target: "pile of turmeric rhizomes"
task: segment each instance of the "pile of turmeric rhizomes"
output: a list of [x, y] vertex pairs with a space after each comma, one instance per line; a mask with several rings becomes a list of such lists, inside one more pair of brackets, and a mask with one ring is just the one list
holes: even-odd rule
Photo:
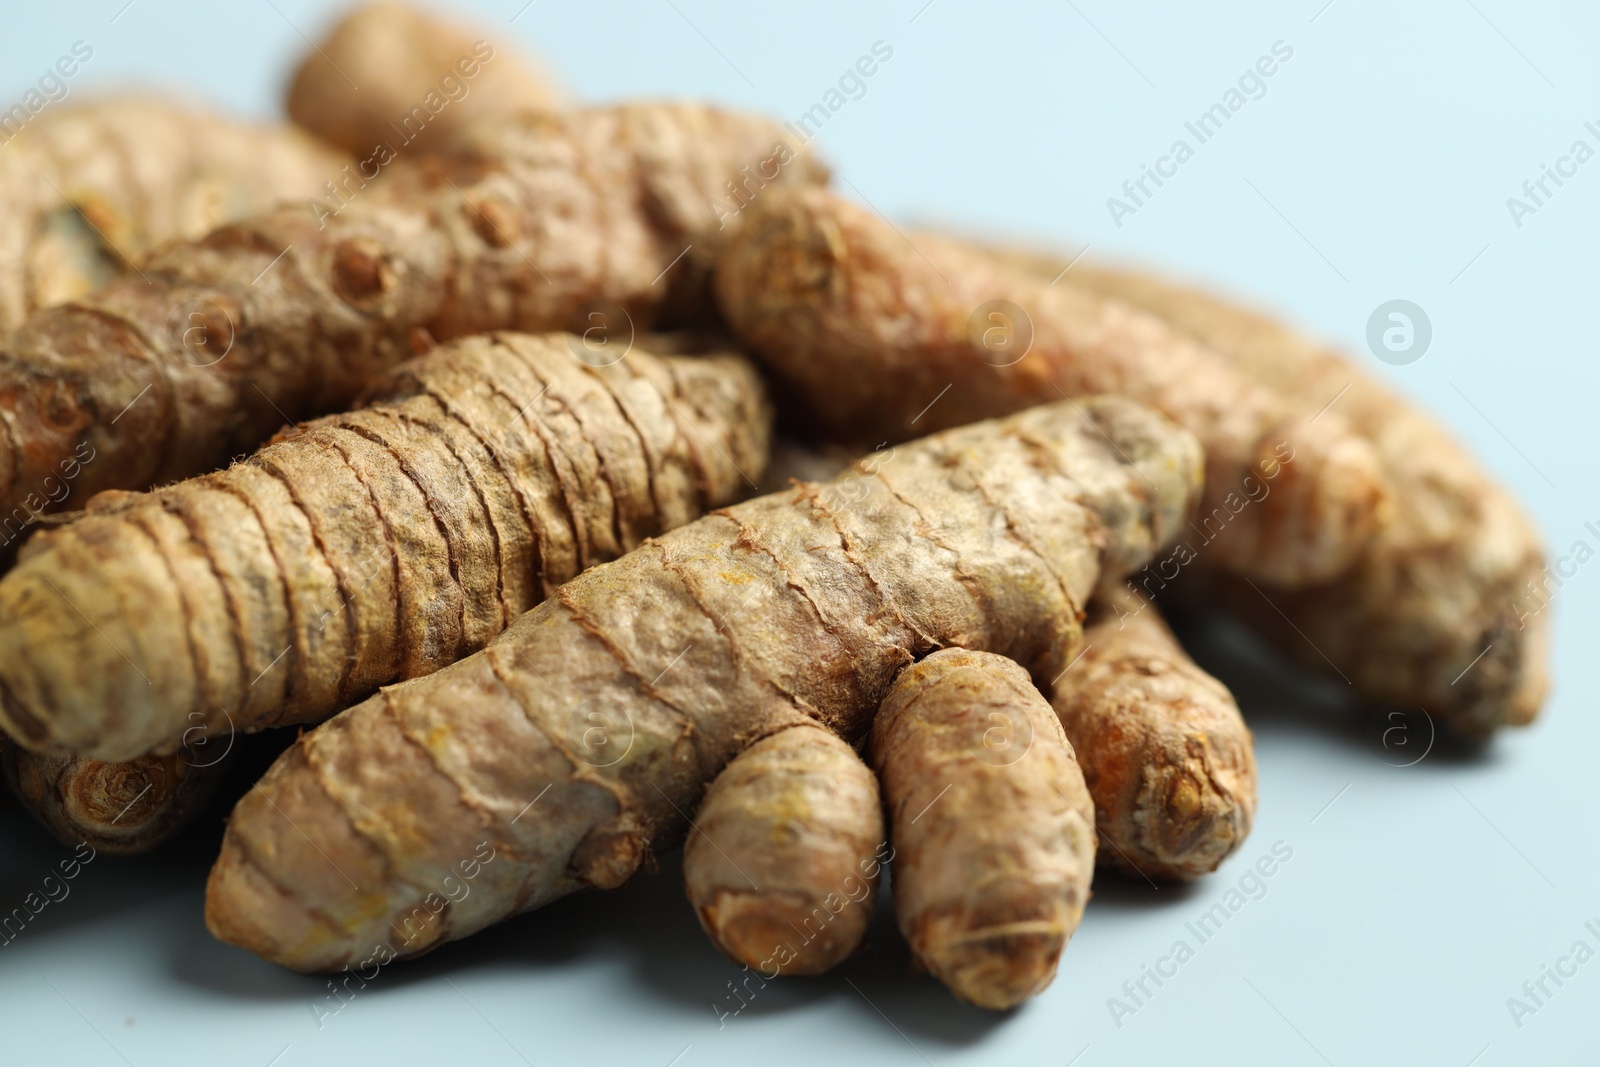
[[[681, 839], [686, 893], [721, 951], [768, 977], [826, 972], [860, 946], [888, 863], [896, 918], [917, 962], [971, 1004], [1009, 1009], [1047, 986], [1087, 903], [1095, 865], [1158, 881], [1203, 877], [1241, 846], [1257, 809], [1252, 740], [1230, 692], [1191, 661], [1158, 614], [1160, 602], [1233, 610], [1315, 666], [1332, 666], [1369, 701], [1415, 705], [1469, 739], [1532, 720], [1544, 696], [1544, 618], [1513, 607], [1544, 564], [1530, 523], [1442, 430], [1342, 357], [1218, 298], [1146, 275], [900, 231], [828, 189], [828, 171], [779, 123], [686, 103], [564, 109], [546, 77], [506, 49], [402, 4], [357, 9], [301, 64], [289, 106], [309, 135], [205, 119], [277, 166], [186, 165], [218, 190], [208, 233], [127, 137], [120, 167], [92, 166], [84, 134], [119, 104], [42, 115], [0, 172], [0, 188], [41, 219], [0, 265], [0, 300], [17, 321], [0, 348], [0, 502], [15, 563], [0, 584], [0, 759], [25, 806], [65, 840], [130, 852], [151, 848], [200, 816], [230, 762], [195, 757], [236, 733], [328, 720], [303, 732], [234, 808], [206, 894], [206, 922], [217, 936], [299, 971], [369, 970], [585, 888], [611, 889]], [[162, 129], [202, 119], [151, 101], [139, 119]], [[344, 63], [371, 73], [358, 101], [328, 72]], [[39, 198], [40, 183], [85, 190], [66, 207]], [[773, 396], [781, 399], [787, 436], [773, 451]]]

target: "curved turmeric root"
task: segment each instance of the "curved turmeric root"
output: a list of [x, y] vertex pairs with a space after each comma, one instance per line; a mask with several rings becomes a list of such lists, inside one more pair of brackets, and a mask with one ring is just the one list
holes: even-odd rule
[[1089, 899], [1096, 847], [1094, 809], [1074, 754], [1053, 711], [1021, 667], [1004, 656], [946, 648], [901, 672], [873, 723], [871, 761], [881, 775], [895, 853], [892, 882], [897, 920], [917, 961], [948, 986], [958, 998], [994, 1011], [1011, 1008], [1046, 988]]
[[53, 106], [13, 136], [5, 129], [0, 160], [0, 335], [20, 324], [33, 311], [83, 297], [132, 266], [141, 266], [156, 247], [174, 240], [197, 238], [219, 225], [266, 210], [282, 200], [320, 195], [323, 181], [337, 177], [345, 159], [291, 128], [245, 123], [158, 98], [132, 98]]
[[709, 786], [684, 849], [684, 876], [688, 896], [706, 932], [725, 954], [770, 979], [778, 974], [807, 975], [824, 973], [854, 952], [865, 935], [873, 911], [885, 840], [877, 778], [850, 746], [817, 724], [801, 723], [762, 739], [734, 758]]
[[1046, 679], [1060, 673], [1077, 634], [1078, 612], [1101, 575], [1126, 576], [1179, 531], [1197, 493], [1202, 455], [1194, 438], [1153, 413], [1118, 398], [1092, 398], [947, 432], [900, 448], [870, 474], [859, 466], [827, 486], [807, 485], [721, 510], [575, 578], [479, 653], [424, 679], [386, 690], [301, 737], [237, 806], [207, 888], [207, 924], [214, 934], [286, 966], [311, 971], [366, 966], [423, 951], [584, 887], [613, 888], [628, 879], [657, 841], [678, 831], [707, 783], [750, 742], [789, 725], [819, 721], [848, 742], [861, 737], [901, 668], [941, 646], [962, 645], [1008, 655]]
[[462, 339], [394, 371], [375, 388], [369, 407], [297, 427], [252, 457], [228, 469], [143, 494], [109, 493], [92, 500], [87, 515], [35, 537], [0, 584], [0, 724], [28, 749], [116, 760], [172, 750], [188, 736], [317, 720], [391, 682], [426, 674], [478, 649], [519, 615], [585, 568], [622, 554], [646, 539], [745, 495], [764, 464], [769, 420], [761, 381], [739, 357], [658, 359], [637, 350], [610, 367], [591, 366], [577, 337], [503, 334]]
[[1099, 852], [1100, 864], [1152, 879], [1190, 879], [1209, 873], [1241, 846], [1251, 827], [1256, 809], [1256, 770], [1251, 736], [1228, 689], [1191, 661], [1151, 604], [1127, 588], [1114, 588], [1097, 595], [1086, 622], [1083, 653], [1055, 687], [1052, 703], [1074, 748], [1095, 805], [1095, 824], [1108, 845]]
[[1533, 721], [1547, 692], [1548, 595], [1545, 558], [1536, 528], [1511, 495], [1488, 475], [1440, 424], [1349, 359], [1258, 313], [1182, 284], [1135, 272], [1093, 267], [1073, 269], [1073, 284], [1142, 306], [1210, 346], [1256, 380], [1304, 403], [1329, 404], [1374, 445], [1396, 494], [1393, 515], [1371, 538], [1352, 573], [1337, 583], [1310, 589], [1266, 591], [1305, 636], [1283, 630], [1278, 612], [1248, 587], [1228, 590], [1229, 600], [1304, 664], [1325, 671], [1330, 659], [1367, 698], [1431, 710], [1458, 732], [1469, 736]]
[[556, 107], [561, 98], [548, 79], [502, 38], [489, 41], [483, 27], [467, 26], [409, 3], [369, 1], [347, 12], [297, 67], [287, 95], [287, 112], [298, 126], [365, 161], [383, 144], [393, 151], [438, 148], [474, 120], [502, 120], [520, 111]]
[[1193, 340], [1127, 305], [1036, 281], [957, 244], [922, 238], [914, 248], [887, 222], [820, 189], [762, 191], [718, 264], [718, 297], [731, 324], [825, 428], [835, 433], [891, 440], [1067, 397], [1112, 391], [1149, 404], [1198, 434], [1207, 449], [1207, 476], [1202, 521], [1217, 523], [1217, 535], [1204, 551], [1218, 565], [1249, 577], [1295, 586], [1330, 578], [1347, 569], [1377, 526], [1386, 488], [1372, 447], [1335, 415], [1285, 399], [1248, 378]]
[[189, 825], [214, 797], [231, 761], [231, 752], [207, 764], [195, 764], [184, 751], [165, 756], [146, 756], [122, 763], [108, 763], [88, 758], [41, 756], [7, 746], [0, 753], [0, 765], [24, 807], [64, 844], [88, 843], [98, 852], [131, 854], [152, 850]]
[[144, 265], [144, 276], [123, 276], [81, 302], [34, 313], [5, 343], [0, 358], [0, 518], [7, 535], [55, 504], [43, 486], [72, 465], [77, 493], [142, 487], [200, 473], [256, 446], [286, 420], [346, 407], [376, 374], [443, 339], [500, 328], [543, 330], [574, 326], [593, 341], [597, 331], [617, 341], [647, 327], [664, 308], [700, 298], [677, 290], [685, 246], [713, 249], [724, 232], [706, 202], [743, 166], [782, 156], [774, 182], [822, 180], [820, 170], [781, 145], [781, 130], [773, 123], [689, 105], [639, 105], [521, 118], [465, 135], [452, 155], [396, 162], [380, 188], [363, 193], [353, 184], [315, 209], [289, 206], [215, 231], [199, 242], [169, 246]]

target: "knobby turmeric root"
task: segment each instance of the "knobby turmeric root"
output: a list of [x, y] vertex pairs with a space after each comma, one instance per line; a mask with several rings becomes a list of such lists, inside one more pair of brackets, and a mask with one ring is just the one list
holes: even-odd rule
[[[1492, 479], [1440, 424], [1347, 358], [1256, 312], [1191, 287], [1139, 272], [1079, 265], [1065, 281], [1145, 308], [1219, 352], [1245, 374], [1301, 404], [1331, 407], [1372, 444], [1394, 489], [1394, 513], [1367, 541], [1352, 572], [1335, 582], [1310, 588], [1253, 590], [1230, 582], [1218, 594], [1258, 624], [1258, 628], [1307, 665], [1325, 672], [1331, 663], [1368, 699], [1425, 708], [1462, 735], [1481, 736], [1500, 726], [1526, 724], [1535, 717], [1547, 692], [1548, 597], [1545, 558], [1535, 526], [1509, 493]], [[1296, 629], [1284, 628], [1280, 608]]]
[[[1257, 803], [1253, 742], [1232, 695], [1222, 684], [1193, 663], [1149, 601], [1123, 584], [1100, 589], [1089, 605], [1082, 650], [1053, 687], [1053, 702], [1095, 802], [1096, 826], [1104, 846], [1098, 852], [1099, 865], [1154, 879], [1191, 879], [1211, 872], [1240, 846], [1251, 828]], [[790, 481], [820, 478], [845, 467], [841, 445], [807, 444], [780, 438], [774, 447], [765, 482], [773, 489]], [[889, 459], [893, 450], [881, 450], [860, 460], [868, 469]]]
[[0, 353], [0, 520], [6, 534], [54, 505], [45, 485], [72, 470], [78, 493], [142, 487], [199, 473], [255, 446], [286, 420], [345, 408], [376, 374], [440, 340], [500, 328], [543, 330], [573, 325], [597, 346], [646, 328], [665, 308], [701, 300], [676, 288], [686, 246], [712, 247], [737, 226], [738, 215], [720, 220], [707, 204], [742, 167], [763, 165], [775, 183], [821, 181], [821, 169], [789, 152], [775, 124], [690, 105], [637, 105], [507, 120], [464, 136], [452, 155], [397, 162], [381, 186], [363, 194], [354, 183], [317, 210], [292, 205], [215, 231], [198, 242], [167, 247], [144, 266], [80, 302], [38, 312], [11, 335]]
[[281, 200], [319, 195], [324, 181], [337, 177], [345, 159], [291, 128], [249, 124], [162, 99], [135, 97], [52, 107], [6, 141], [0, 159], [0, 317], [0, 336], [17, 326], [33, 311], [85, 296], [131, 266], [142, 265], [157, 246], [173, 240], [197, 238], [221, 224], [266, 210]]
[[1245, 576], [1295, 586], [1336, 576], [1351, 564], [1378, 524], [1386, 489], [1373, 449], [1335, 414], [1280, 397], [1182, 333], [1127, 305], [1039, 282], [951, 242], [921, 238], [914, 248], [887, 222], [820, 189], [764, 190], [745, 213], [750, 216], [726, 249], [718, 267], [718, 296], [730, 323], [826, 430], [860, 439], [889, 441], [1038, 404], [1098, 392], [1117, 392], [1155, 407], [1199, 435], [1207, 450], [1205, 517], [1218, 525], [1217, 536], [1203, 550], [1216, 564]]
[[17, 567], [0, 580], [0, 725], [31, 750], [117, 760], [173, 750], [187, 737], [317, 720], [393, 681], [424, 675], [478, 649], [522, 613], [588, 566], [621, 555], [647, 538], [748, 494], [765, 461], [769, 418], [761, 380], [740, 357], [657, 358], [638, 350], [608, 367], [591, 366], [576, 336], [499, 334], [462, 339], [395, 370], [375, 386], [368, 407], [294, 428], [259, 453], [227, 469], [144, 494], [109, 493], [91, 500], [87, 515], [31, 539]]
[[807, 721], [761, 739], [732, 760], [708, 787], [685, 846], [684, 875], [688, 896], [705, 931], [725, 954], [770, 979], [780, 974], [820, 974], [854, 953], [866, 932], [874, 908], [879, 870], [887, 858], [877, 778], [850, 746], [828, 730]]
[[503, 119], [524, 110], [557, 107], [561, 97], [543, 72], [500, 37], [408, 3], [372, 2], [357, 6], [342, 17], [296, 68], [287, 96], [287, 113], [301, 128], [365, 161], [382, 145], [395, 151], [438, 148], [473, 121]]
[[87, 842], [98, 852], [129, 854], [150, 851], [190, 824], [206, 807], [224, 779], [232, 757], [231, 750], [208, 763], [194, 763], [186, 751], [164, 756], [146, 756], [127, 762], [109, 763], [87, 758], [36, 755], [7, 745], [0, 753], [0, 766], [22, 805], [61, 842], [72, 845]]
[[1081, 656], [1054, 687], [1053, 705], [1074, 748], [1094, 803], [1095, 823], [1107, 846], [1099, 851], [1099, 864], [1151, 879], [1190, 879], [1209, 873], [1241, 846], [1251, 827], [1256, 809], [1256, 771], [1250, 734], [1228, 689], [1190, 661], [1151, 603], [1125, 587], [1104, 590], [1090, 606]]
[[962, 999], [993, 1011], [1013, 1007], [1047, 987], [1088, 900], [1096, 847], [1093, 806], [1072, 750], [1053, 711], [1021, 667], [1002, 656], [953, 648], [936, 653], [901, 672], [872, 725], [871, 760], [881, 775], [895, 853], [892, 881], [897, 921], [917, 961]]
[[612, 888], [630, 878], [657, 840], [679, 831], [707, 783], [751, 742], [792, 724], [820, 723], [848, 742], [860, 738], [900, 669], [939, 647], [958, 646], [1006, 654], [1045, 679], [1058, 675], [1077, 637], [1079, 612], [1104, 572], [1111, 581], [1136, 569], [1180, 529], [1196, 498], [1203, 456], [1194, 438], [1158, 415], [1119, 398], [1092, 398], [950, 431], [901, 448], [871, 473], [857, 467], [827, 486], [805, 485], [716, 512], [577, 577], [481, 652], [430, 676], [386, 690], [301, 737], [236, 807], [207, 890], [207, 925], [217, 936], [296, 970], [365, 968], [417, 953], [584, 887]]

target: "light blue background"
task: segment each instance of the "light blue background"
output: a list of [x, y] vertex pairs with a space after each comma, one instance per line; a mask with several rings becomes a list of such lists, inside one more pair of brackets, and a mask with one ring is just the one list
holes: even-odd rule
[[[1339, 692], [1230, 652], [1226, 634], [1202, 641], [1208, 661], [1236, 688], [1257, 736], [1262, 808], [1252, 840], [1218, 875], [1188, 890], [1102, 882], [1053, 987], [1018, 1013], [997, 1018], [957, 1005], [932, 980], [911, 976], [891, 924], [880, 921], [871, 949], [830, 978], [774, 984], [718, 1028], [734, 969], [703, 942], [669, 864], [614, 896], [571, 900], [384, 974], [319, 1031], [309, 1006], [326, 988], [210, 940], [201, 922], [203, 847], [129, 861], [100, 858], [0, 956], [0, 1062], [22, 1064], [612, 1063], [688, 1067], [722, 1063], [1295, 1064], [1594, 1062], [1600, 960], [1590, 962], [1518, 1029], [1505, 1001], [1571, 946], [1600, 915], [1600, 866], [1592, 823], [1598, 727], [1592, 666], [1600, 592], [1599, 567], [1579, 570], [1556, 608], [1556, 693], [1541, 721], [1474, 758], [1423, 750], [1425, 725], [1383, 743], [1385, 720], [1353, 715]], [[775, 5], [688, 0], [569, 4], [509, 0], [470, 4], [490, 26], [534, 46], [581, 99], [601, 101], [645, 94], [703, 97], [796, 118], [878, 39], [895, 50], [868, 88], [826, 124], [819, 143], [857, 193], [896, 220], [953, 224], [1164, 264], [1250, 297], [1339, 342], [1453, 426], [1536, 513], [1551, 545], [1568, 547], [1596, 519], [1595, 237], [1600, 228], [1600, 161], [1592, 162], [1519, 230], [1504, 202], [1570, 145], [1600, 113], [1594, 58], [1600, 21], [1591, 5], [1500, 0], [1305, 0], [1246, 3], [987, 3], [951, 0]], [[307, 0], [180, 3], [110, 1], [12, 5], [0, 41], [0, 99], [10, 103], [77, 38], [96, 48], [72, 92], [131, 79], [170, 85], [254, 115], [273, 115], [287, 70], [333, 9]], [[1268, 85], [1139, 213], [1114, 227], [1104, 203], [1280, 39], [1295, 51]], [[1161, 954], [1279, 839], [1294, 858], [1135, 1015], [1115, 1025], [1105, 1002]], [[1362, 347], [1370, 311], [1397, 296], [1419, 303], [1433, 319], [1433, 348], [1408, 367], [1381, 366]], [[10, 910], [66, 852], [8, 808], [0, 819], [0, 910]]]

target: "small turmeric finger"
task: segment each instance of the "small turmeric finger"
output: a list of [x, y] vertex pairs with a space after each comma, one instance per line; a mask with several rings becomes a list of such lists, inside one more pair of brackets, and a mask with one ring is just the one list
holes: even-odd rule
[[394, 681], [424, 675], [482, 647], [521, 614], [585, 568], [621, 555], [647, 539], [748, 494], [765, 462], [769, 419], [762, 383], [749, 363], [736, 356], [654, 357], [640, 350], [604, 368], [583, 361], [575, 336], [504, 334], [464, 338], [397, 369], [372, 388], [366, 407], [299, 426], [230, 469], [142, 493], [103, 494], [82, 517], [42, 533], [27, 544], [17, 567], [0, 579], [0, 724], [29, 750], [117, 760], [173, 750], [186, 735], [314, 721]]
[[803, 722], [762, 739], [733, 759], [709, 786], [684, 849], [685, 888], [705, 931], [726, 955], [770, 978], [779, 974], [823, 974], [856, 950], [872, 917], [884, 837], [877, 779], [848, 744], [821, 727]]
[[898, 923], [918, 961], [963, 1000], [994, 1011], [1008, 1009], [1039, 993], [1053, 980], [1061, 954], [1079, 922], [1088, 899], [1096, 849], [1094, 809], [1072, 750], [1053, 711], [1018, 664], [990, 653], [947, 648], [902, 671], [880, 709], [872, 731], [871, 758], [882, 779], [895, 857], [891, 880]]
[[764, 190], [719, 259], [717, 295], [730, 324], [823, 430], [872, 442], [902, 440], [911, 435], [1085, 394], [1118, 393], [1161, 411], [1200, 437], [1207, 451], [1207, 477], [1200, 521], [1217, 528], [1205, 552], [1220, 565], [1256, 580], [1294, 586], [1334, 577], [1349, 567], [1380, 520], [1388, 491], [1371, 444], [1353, 433], [1338, 414], [1288, 400], [1246, 376], [1193, 339], [1127, 304], [1038, 281], [953, 242], [922, 238], [914, 248], [887, 221], [820, 188]]
[[1099, 852], [1100, 865], [1151, 878], [1190, 879], [1210, 872], [1241, 846], [1251, 827], [1256, 809], [1256, 773], [1251, 736], [1228, 689], [1191, 661], [1151, 604], [1124, 586], [1101, 592], [1091, 604], [1080, 658], [1056, 684], [1052, 703], [1074, 748], [1095, 805], [1096, 825], [1107, 845]]
[[0, 766], [24, 808], [66, 845], [86, 842], [99, 852], [130, 854], [150, 851], [188, 826], [206, 807], [225, 778], [232, 759], [232, 749], [208, 763], [195, 764], [187, 751], [164, 756], [146, 756], [127, 762], [109, 763], [87, 758], [43, 756], [8, 746], [0, 754]]

